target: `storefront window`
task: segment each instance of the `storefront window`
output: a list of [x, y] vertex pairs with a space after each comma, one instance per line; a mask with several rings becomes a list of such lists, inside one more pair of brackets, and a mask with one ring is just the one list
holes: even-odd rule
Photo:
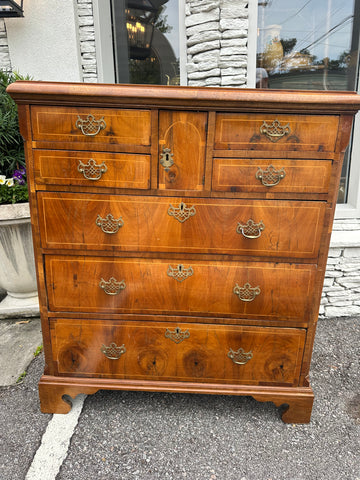
[[112, 0], [111, 4], [113, 37], [115, 62], [115, 75], [117, 83], [154, 84], [171, 84], [175, 85], [180, 83], [179, 68], [179, 33], [178, 0]]
[[[285, 0], [259, 0], [258, 5], [257, 88], [321, 90], [357, 90], [359, 55], [360, 0], [304, 0], [300, 2]], [[345, 159], [340, 186], [338, 203], [345, 203], [347, 196], [348, 174], [350, 163], [350, 147]]]
[[354, 22], [354, 1], [334, 0], [307, 0], [302, 3], [286, 0], [259, 1], [259, 17], [257, 67], [265, 69], [268, 75], [268, 87], [273, 88], [285, 88], [327, 90], [356, 90], [356, 68], [358, 59], [359, 25]]

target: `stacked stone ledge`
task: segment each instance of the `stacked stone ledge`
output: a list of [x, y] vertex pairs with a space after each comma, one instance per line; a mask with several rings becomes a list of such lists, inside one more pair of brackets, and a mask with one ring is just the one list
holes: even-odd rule
[[7, 37], [6, 27], [4, 19], [0, 19], [0, 60], [1, 70], [10, 71], [12, 70]]
[[189, 86], [218, 86], [241, 87], [246, 86], [247, 49], [248, 21], [248, 15], [247, 2], [240, 0], [188, 0], [185, 10], [186, 16], [185, 20], [187, 41], [187, 70]]
[[95, 42], [95, 35], [93, 11], [92, 0], [77, 0], [79, 32], [79, 38], [83, 79], [83, 82], [96, 83], [98, 79], [97, 72], [96, 51]]
[[357, 223], [359, 230], [354, 230], [354, 220], [345, 222], [335, 222], [334, 227], [335, 231], [350, 231], [358, 237], [358, 245], [354, 246], [346, 246], [342, 248], [330, 248], [324, 284], [320, 309], [320, 317], [338, 317], [360, 315], [360, 219]]

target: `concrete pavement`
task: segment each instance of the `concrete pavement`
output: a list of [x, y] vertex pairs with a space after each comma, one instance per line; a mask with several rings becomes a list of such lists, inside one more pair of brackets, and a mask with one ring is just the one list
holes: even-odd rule
[[[102, 391], [87, 397], [82, 408], [82, 401], [76, 407], [79, 411], [63, 417], [60, 423], [57, 416], [40, 414], [37, 387], [43, 368], [43, 354], [33, 359], [21, 384], [0, 387], [0, 480], [40, 479], [73, 480], [126, 480], [130, 479], [147, 480], [181, 479], [204, 480], [360, 480], [360, 320], [355, 318], [320, 320], [315, 344], [311, 374], [311, 383], [315, 393], [315, 400], [311, 424], [307, 425], [285, 425], [280, 419], [278, 410], [272, 403], [259, 403], [247, 397]], [[67, 425], [73, 428], [62, 458], [59, 452], [64, 442], [55, 435], [66, 429]], [[56, 439], [46, 455], [37, 460], [39, 450], [50, 440], [45, 438]], [[3, 341], [0, 356], [8, 355]], [[38, 347], [38, 337], [35, 336], [33, 350]], [[0, 377], [6, 374], [2, 367]], [[15, 342], [10, 342], [11, 351]]]
[[42, 346], [42, 338], [40, 320], [39, 318], [19, 318], [21, 319], [4, 320], [0, 320], [0, 387], [15, 384], [19, 377], [23, 374], [30, 363], [34, 359], [34, 355], [38, 348]]

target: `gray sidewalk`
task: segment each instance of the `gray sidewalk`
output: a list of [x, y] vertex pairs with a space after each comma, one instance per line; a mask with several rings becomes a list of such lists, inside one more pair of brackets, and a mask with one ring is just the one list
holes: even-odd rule
[[[307, 425], [286, 425], [280, 419], [278, 409], [271, 403], [259, 403], [247, 397], [101, 391], [87, 398], [56, 480], [126, 480], [130, 479], [149, 480], [179, 479], [208, 480], [360, 480], [360, 320], [355, 318], [320, 320], [315, 344], [311, 374], [311, 383], [315, 393], [315, 400], [311, 424]], [[40, 414], [37, 386], [43, 367], [43, 355], [32, 360], [22, 384], [0, 388], [0, 480], [21, 480], [25, 478], [48, 424], [54, 421], [55, 416]]]

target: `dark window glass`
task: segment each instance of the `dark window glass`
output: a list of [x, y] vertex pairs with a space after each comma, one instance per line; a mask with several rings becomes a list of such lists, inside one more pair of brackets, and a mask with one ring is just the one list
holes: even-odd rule
[[117, 83], [154, 84], [179, 84], [179, 48], [178, 19], [178, 0], [112, 0], [112, 22], [115, 64], [115, 77]]

